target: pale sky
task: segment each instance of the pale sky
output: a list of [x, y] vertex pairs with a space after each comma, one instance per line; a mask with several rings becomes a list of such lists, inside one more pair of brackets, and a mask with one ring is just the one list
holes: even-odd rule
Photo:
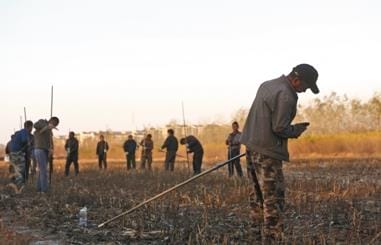
[[[318, 82], [322, 97], [333, 91], [366, 100], [376, 91], [381, 91], [381, 80], [378, 74], [381, 54], [381, 0], [336, 0], [242, 1], [202, 0], [182, 1], [178, 0], [92, 1], [32, 1], [0, 0], [0, 74], [1, 94], [0, 98], [1, 114], [0, 143], [5, 143], [14, 129], [19, 129], [19, 119], [26, 105], [29, 120], [49, 117], [50, 85], [55, 86], [55, 99], [54, 114], [61, 117], [60, 134], [66, 134], [69, 129], [77, 131], [106, 129], [123, 130], [162, 125], [174, 118], [182, 122], [181, 101], [184, 101], [187, 121], [194, 123], [224, 119], [228, 120], [234, 111], [241, 107], [250, 107], [260, 83], [287, 73], [298, 63], [309, 63], [315, 66], [320, 74]], [[316, 98], [310, 91], [299, 96], [301, 104]]]

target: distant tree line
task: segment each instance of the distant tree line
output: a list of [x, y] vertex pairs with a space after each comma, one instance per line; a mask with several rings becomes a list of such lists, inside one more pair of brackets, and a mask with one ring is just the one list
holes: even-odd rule
[[[329, 95], [325, 96], [321, 99], [315, 99], [306, 105], [299, 105], [298, 113], [295, 119], [297, 122], [307, 121], [311, 123], [311, 125], [306, 133], [309, 134], [329, 134], [349, 132], [362, 132], [381, 131], [381, 93], [379, 92], [375, 93], [369, 100], [364, 101], [357, 99], [351, 99], [345, 95], [341, 96], [334, 92]], [[248, 109], [242, 108], [235, 112], [232, 118], [240, 122], [243, 128], [245, 119], [248, 113]]]

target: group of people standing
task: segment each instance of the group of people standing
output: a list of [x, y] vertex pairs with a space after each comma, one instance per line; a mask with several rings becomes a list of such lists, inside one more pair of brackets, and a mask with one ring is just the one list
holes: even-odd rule
[[[34, 173], [37, 166], [39, 170], [37, 173], [37, 190], [39, 193], [43, 193], [47, 192], [49, 187], [48, 178], [48, 163], [52, 161], [53, 155], [53, 137], [52, 130], [59, 124], [59, 120], [57, 117], [53, 117], [48, 120], [41, 119], [34, 123], [31, 121], [26, 121], [24, 124], [24, 128], [14, 133], [11, 138], [11, 141], [7, 143], [6, 152], [10, 158], [10, 164], [11, 182], [8, 186], [14, 189], [16, 193], [21, 193], [24, 188], [29, 175], [29, 168], [33, 162], [32, 173]], [[32, 135], [33, 128], [35, 129]]]
[[[176, 158], [182, 156], [177, 154], [179, 147], [179, 143], [186, 146], [187, 154], [193, 153], [192, 165], [194, 174], [201, 173], [201, 168], [203, 160], [204, 152], [202, 144], [195, 136], [191, 135], [181, 138], [179, 142], [174, 133], [174, 129], [167, 129], [167, 136], [159, 151], [165, 152], [164, 170], [169, 171], [174, 171], [175, 167]], [[127, 170], [136, 169], [136, 152], [139, 146], [141, 149], [141, 169], [145, 169], [152, 170], [152, 164], [154, 144], [151, 134], [147, 134], [145, 138], [138, 144], [135, 140], [132, 135], [129, 135], [127, 140], [123, 143], [123, 149], [126, 156], [126, 160]], [[240, 154], [241, 146], [240, 142], [239, 142], [241, 134], [239, 131], [239, 126], [237, 122], [233, 122], [232, 127], [233, 131], [226, 140], [226, 144], [228, 147], [228, 159], [232, 158]], [[107, 169], [107, 152], [109, 149], [109, 145], [104, 139], [104, 135], [100, 135], [100, 140], [97, 145], [96, 152], [98, 159], [100, 169]], [[243, 175], [240, 159], [238, 159], [229, 164], [228, 168], [229, 176], [234, 176], [234, 169], [236, 169], [238, 176], [242, 177]]]
[[[53, 138], [52, 129], [56, 127], [59, 123], [58, 117], [52, 117], [49, 121], [42, 119], [36, 122], [28, 121], [24, 122], [24, 128], [16, 132], [8, 143], [6, 149], [6, 154], [10, 156], [10, 161], [11, 183], [8, 185], [13, 188], [19, 194], [24, 187], [31, 168], [31, 173], [36, 173], [36, 168], [38, 167], [37, 191], [45, 193], [48, 189], [48, 163], [53, 160]], [[201, 143], [195, 136], [191, 135], [182, 138], [178, 141], [173, 129], [167, 129], [167, 137], [159, 150], [165, 153], [164, 169], [167, 171], [174, 171], [175, 167], [176, 158], [182, 156], [177, 154], [179, 147], [179, 143], [186, 146], [187, 154], [193, 153], [192, 165], [194, 174], [200, 173], [204, 154], [204, 150]], [[141, 148], [141, 158], [140, 156], [141, 169], [152, 169], [154, 143], [151, 134], [147, 134], [138, 144], [131, 134], [123, 144], [123, 148], [126, 158], [127, 170], [136, 169], [136, 153], [139, 147]], [[69, 175], [71, 165], [74, 164], [74, 173], [76, 177], [79, 173], [79, 165], [78, 161], [79, 149], [79, 142], [75, 135], [75, 133], [71, 131], [68, 138], [65, 143], [64, 147], [66, 152], [65, 175]], [[226, 141], [228, 148], [228, 159], [232, 158], [240, 154], [240, 150], [241, 146], [239, 141], [240, 135], [238, 122], [232, 124], [233, 131], [228, 137]], [[107, 169], [107, 154], [110, 148], [103, 135], [100, 135], [100, 139], [96, 147], [96, 154], [98, 158], [99, 169]], [[229, 176], [234, 175], [234, 169], [236, 169], [238, 175], [242, 177], [243, 174], [239, 159], [228, 165]], [[36, 129], [32, 135], [33, 128]]]
[[[190, 135], [181, 139], [178, 141], [173, 129], [167, 129], [167, 136], [159, 151], [165, 152], [164, 170], [169, 171], [174, 171], [175, 167], [176, 158], [181, 156], [177, 154], [179, 147], [179, 143], [186, 146], [187, 154], [193, 153], [193, 170], [195, 174], [200, 173], [204, 151], [200, 141], [194, 136]], [[152, 170], [154, 143], [151, 134], [147, 134], [139, 143], [134, 139], [132, 135], [129, 135], [127, 140], [123, 143], [123, 148], [126, 158], [126, 162], [127, 170], [135, 169], [137, 168], [136, 159], [136, 153], [139, 147], [141, 148], [140, 167], [142, 169]], [[107, 169], [107, 153], [109, 150], [109, 144], [105, 140], [103, 135], [100, 135], [100, 141], [97, 143], [96, 152], [100, 169]]]

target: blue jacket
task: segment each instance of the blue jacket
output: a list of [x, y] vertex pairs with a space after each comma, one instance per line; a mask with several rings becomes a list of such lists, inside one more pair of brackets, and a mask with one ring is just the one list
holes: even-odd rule
[[135, 140], [131, 139], [130, 139], [126, 141], [125, 142], [123, 146], [124, 150], [124, 151], [130, 154], [135, 154], [136, 148], [137, 148], [137, 144]]
[[28, 149], [29, 142], [30, 138], [30, 134], [27, 129], [21, 129], [14, 134], [14, 137], [11, 142], [10, 148], [11, 152], [27, 151]]

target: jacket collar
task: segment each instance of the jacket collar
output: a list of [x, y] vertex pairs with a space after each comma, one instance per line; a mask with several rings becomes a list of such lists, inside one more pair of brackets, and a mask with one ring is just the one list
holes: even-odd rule
[[285, 83], [287, 84], [286, 86], [291, 93], [292, 93], [296, 100], [297, 98], [298, 100], [298, 95], [296, 91], [292, 86], [290, 82], [285, 75], [282, 75], [280, 79]]

